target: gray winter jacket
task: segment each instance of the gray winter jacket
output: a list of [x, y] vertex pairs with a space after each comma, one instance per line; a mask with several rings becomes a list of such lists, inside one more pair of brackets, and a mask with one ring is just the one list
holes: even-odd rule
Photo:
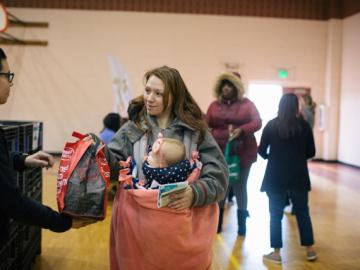
[[[228, 185], [228, 169], [221, 151], [211, 134], [207, 131], [202, 142], [197, 147], [203, 167], [201, 171], [200, 179], [192, 184], [194, 195], [193, 206], [201, 206], [217, 202], [223, 199]], [[150, 123], [150, 127], [145, 126], [145, 121], [143, 125], [144, 130], [140, 129], [131, 121], [129, 121], [121, 127], [112, 140], [108, 145], [106, 152], [107, 159], [109, 162], [111, 170], [111, 179], [116, 181], [118, 177], [118, 172], [119, 168], [118, 161], [127, 159], [127, 157], [134, 155], [134, 143], [142, 137], [146, 130], [148, 134], [148, 145], [152, 145], [157, 138], [160, 132], [165, 136], [183, 141], [184, 130], [189, 130], [193, 133], [196, 132], [193, 128], [178, 119], [174, 119], [170, 125], [165, 129], [161, 129], [157, 124], [156, 118], [152, 117], [148, 117], [148, 122]]]

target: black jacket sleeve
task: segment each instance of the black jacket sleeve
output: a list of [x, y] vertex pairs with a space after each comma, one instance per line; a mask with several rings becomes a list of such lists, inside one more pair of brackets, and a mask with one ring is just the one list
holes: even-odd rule
[[[12, 165], [19, 169], [23, 165], [22, 155], [16, 155], [12, 156], [13, 160], [10, 160], [7, 151], [6, 146], [1, 139], [0, 148], [0, 215], [10, 217], [22, 223], [41, 226], [42, 228], [49, 229], [55, 232], [63, 232], [71, 228], [72, 224], [72, 220], [70, 217], [64, 216], [37, 201], [22, 195], [20, 189], [15, 186], [15, 180], [13, 176], [13, 172], [11, 169]], [[14, 165], [10, 163], [14, 161]]]
[[12, 166], [16, 171], [20, 171], [20, 172], [25, 170], [26, 169], [25, 164], [25, 158], [28, 156], [26, 155], [18, 152], [14, 152], [10, 154], [10, 161], [12, 162]]
[[265, 127], [263, 130], [263, 131], [258, 149], [258, 152], [260, 156], [264, 159], [267, 159], [269, 156], [268, 152], [268, 148], [270, 143], [270, 121]]

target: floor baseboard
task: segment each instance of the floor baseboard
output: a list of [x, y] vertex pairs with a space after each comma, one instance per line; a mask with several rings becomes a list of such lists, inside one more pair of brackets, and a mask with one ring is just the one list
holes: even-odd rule
[[316, 158], [311, 160], [311, 161], [316, 162], [332, 163], [336, 163], [347, 166], [358, 169], [360, 169], [360, 166], [351, 164], [344, 162], [336, 160], [326, 160], [319, 158]]

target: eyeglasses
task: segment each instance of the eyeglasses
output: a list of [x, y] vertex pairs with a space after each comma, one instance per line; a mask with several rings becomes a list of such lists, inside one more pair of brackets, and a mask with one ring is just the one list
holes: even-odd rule
[[0, 76], [5, 76], [7, 79], [10, 84], [13, 80], [15, 75], [15, 74], [10, 72], [10, 71], [8, 72], [0, 72]]

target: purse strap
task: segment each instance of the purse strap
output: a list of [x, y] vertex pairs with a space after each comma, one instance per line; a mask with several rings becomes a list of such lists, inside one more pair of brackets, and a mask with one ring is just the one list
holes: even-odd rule
[[142, 163], [143, 163], [146, 152], [147, 146], [148, 137], [146, 133], [144, 133], [141, 138], [137, 141], [135, 142], [134, 147], [134, 159], [136, 163], [137, 169], [137, 175], [139, 179], [144, 179], [144, 177], [141, 167], [142, 169]]
[[186, 155], [189, 160], [191, 160], [193, 151], [196, 151], [197, 149], [197, 145], [198, 133], [196, 132], [194, 133], [189, 130], [185, 130], [183, 140], [186, 150]]

